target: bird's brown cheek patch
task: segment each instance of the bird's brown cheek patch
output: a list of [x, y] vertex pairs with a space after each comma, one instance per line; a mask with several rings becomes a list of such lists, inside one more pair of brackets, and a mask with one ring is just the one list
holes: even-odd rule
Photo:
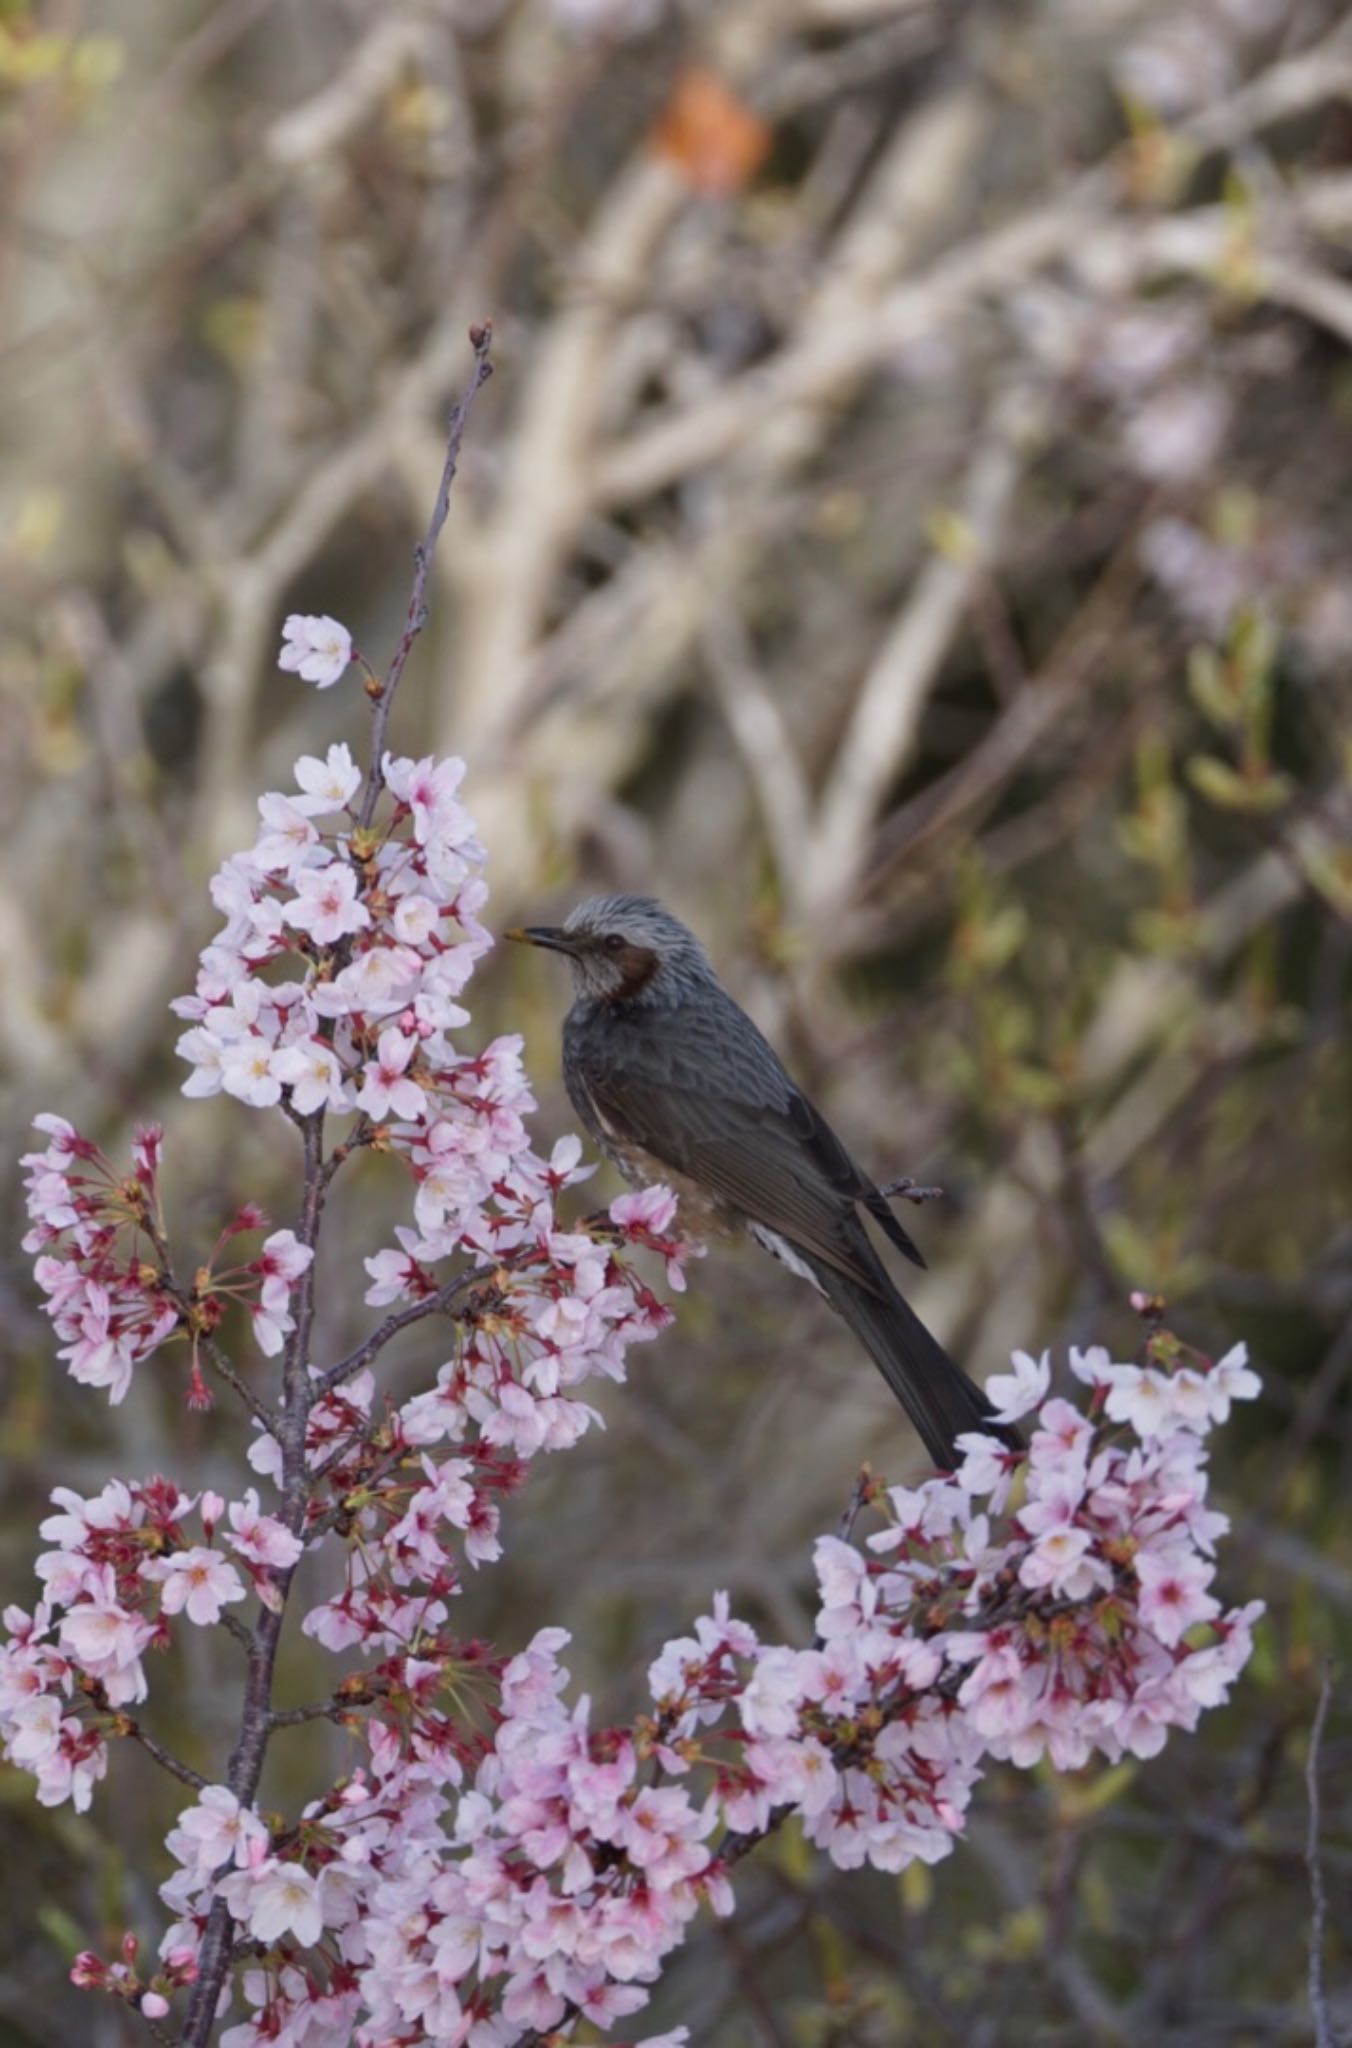
[[621, 975], [621, 982], [612, 999], [617, 1002], [629, 1001], [639, 994], [651, 979], [659, 964], [658, 955], [650, 949], [630, 944], [615, 956], [615, 963]]

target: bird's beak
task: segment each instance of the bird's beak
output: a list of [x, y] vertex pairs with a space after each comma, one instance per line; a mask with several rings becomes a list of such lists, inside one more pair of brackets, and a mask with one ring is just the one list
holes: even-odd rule
[[570, 954], [575, 948], [575, 938], [562, 927], [526, 927], [507, 930], [504, 934], [505, 939]]

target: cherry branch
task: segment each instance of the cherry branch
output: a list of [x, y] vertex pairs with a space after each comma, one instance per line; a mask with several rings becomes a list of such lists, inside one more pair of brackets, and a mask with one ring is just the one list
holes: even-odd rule
[[278, 1434], [281, 1419], [265, 1400], [252, 1389], [231, 1362], [219, 1344], [211, 1339], [204, 1339], [200, 1345], [201, 1355], [211, 1369], [233, 1392], [270, 1434]]
[[[371, 1363], [396, 1335], [433, 1315], [453, 1313], [460, 1320], [473, 1310], [474, 1302], [464, 1299], [494, 1285], [497, 1275], [521, 1271], [542, 1260], [539, 1246], [529, 1243], [514, 1252], [473, 1267], [407, 1307], [385, 1317], [363, 1342], [312, 1381], [317, 1399], [349, 1380]], [[575, 1227], [598, 1237], [619, 1237], [606, 1211], [596, 1211], [583, 1218]], [[324, 1467], [314, 1477], [322, 1476]]]
[[373, 702], [370, 765], [358, 822], [359, 829], [369, 829], [383, 781], [382, 762], [386, 730], [393, 699], [414, 643], [428, 620], [426, 589], [435, 548], [448, 514], [451, 489], [457, 472], [463, 434], [477, 393], [493, 372], [489, 356], [493, 333], [491, 321], [472, 326], [468, 333], [474, 352], [474, 363], [469, 382], [451, 412], [448, 425], [446, 454], [436, 501], [426, 533], [415, 550], [415, 570], [404, 630], [384, 683], [367, 683]]
[[203, 1775], [174, 1755], [161, 1744], [131, 1716], [120, 1712], [116, 1716], [113, 1732], [125, 1738], [135, 1741], [161, 1768], [187, 1786], [199, 1792], [210, 1782]]
[[269, 1716], [269, 1727], [274, 1730], [305, 1725], [324, 1718], [340, 1723], [356, 1704], [361, 1704], [360, 1699], [354, 1697], [346, 1702], [334, 1699], [288, 1709], [272, 1710]]
[[[318, 1397], [331, 1392], [371, 1364], [392, 1339], [404, 1330], [435, 1315], [450, 1313], [456, 1302], [475, 1289], [491, 1284], [495, 1273], [525, 1263], [525, 1259], [517, 1254], [504, 1260], [476, 1267], [448, 1282], [420, 1300], [384, 1318], [363, 1342], [320, 1375], [313, 1383]], [[529, 1257], [537, 1256], [532, 1246]]]
[[[415, 553], [415, 571], [405, 629], [384, 683], [368, 685], [373, 705], [370, 763], [358, 827], [369, 828], [383, 782], [384, 741], [394, 696], [412, 647], [427, 618], [426, 586], [436, 542], [446, 519], [464, 431], [474, 397], [490, 373], [491, 325], [471, 329], [474, 363], [469, 382], [451, 413], [442, 479], [427, 531]], [[308, 1363], [314, 1314], [316, 1261], [312, 1258], [300, 1280], [293, 1324], [283, 1352], [281, 1414], [272, 1424], [282, 1451], [282, 1522], [295, 1535], [302, 1529], [310, 1490], [305, 1457], [307, 1420], [312, 1404], [327, 1388], [309, 1378]], [[293, 1573], [278, 1572], [276, 1607], [262, 1606], [249, 1639], [244, 1701], [239, 1732], [228, 1766], [227, 1784], [242, 1806], [251, 1806], [256, 1796], [270, 1735], [277, 1725], [272, 1704], [273, 1675]], [[233, 1924], [223, 1898], [216, 1898], [209, 1913], [183, 2037], [183, 2048], [207, 2048], [233, 1950]], [[303, 1139], [301, 1215], [296, 1239], [313, 1253], [317, 1250], [326, 1195], [335, 1173], [351, 1148], [340, 1147], [326, 1160], [323, 1147], [324, 1111], [302, 1116], [287, 1110]]]
[[280, 1419], [261, 1396], [246, 1382], [222, 1348], [211, 1335], [198, 1329], [199, 1305], [175, 1275], [168, 1239], [155, 1217], [148, 1215], [140, 1221], [154, 1248], [159, 1265], [159, 1283], [163, 1292], [179, 1311], [185, 1331], [198, 1354], [266, 1428], [274, 1435], [280, 1430]]

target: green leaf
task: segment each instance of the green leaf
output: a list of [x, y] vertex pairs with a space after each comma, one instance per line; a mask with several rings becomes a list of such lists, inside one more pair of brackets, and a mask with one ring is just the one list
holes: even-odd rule
[[1246, 775], [1216, 756], [1198, 754], [1187, 762], [1187, 771], [1190, 782], [1208, 800], [1223, 808], [1252, 813], [1273, 811], [1289, 801], [1292, 791], [1291, 779], [1269, 768], [1256, 775]]
[[1226, 668], [1217, 652], [1213, 648], [1201, 647], [1192, 650], [1188, 660], [1188, 682], [1191, 695], [1204, 715], [1214, 724], [1223, 729], [1235, 729], [1242, 723], [1242, 708], [1231, 685]]
[[1067, 1777], [1058, 1780], [1058, 1803], [1060, 1811], [1068, 1820], [1081, 1821], [1104, 1811], [1119, 1800], [1131, 1786], [1138, 1772], [1138, 1762], [1134, 1759], [1127, 1759], [1095, 1775], [1086, 1782]]

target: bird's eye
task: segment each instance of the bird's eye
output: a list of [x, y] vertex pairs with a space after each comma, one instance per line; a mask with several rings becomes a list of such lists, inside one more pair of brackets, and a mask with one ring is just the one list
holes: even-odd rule
[[617, 953], [623, 949], [625, 942], [621, 934], [612, 932], [605, 936], [602, 943], [608, 952]]

